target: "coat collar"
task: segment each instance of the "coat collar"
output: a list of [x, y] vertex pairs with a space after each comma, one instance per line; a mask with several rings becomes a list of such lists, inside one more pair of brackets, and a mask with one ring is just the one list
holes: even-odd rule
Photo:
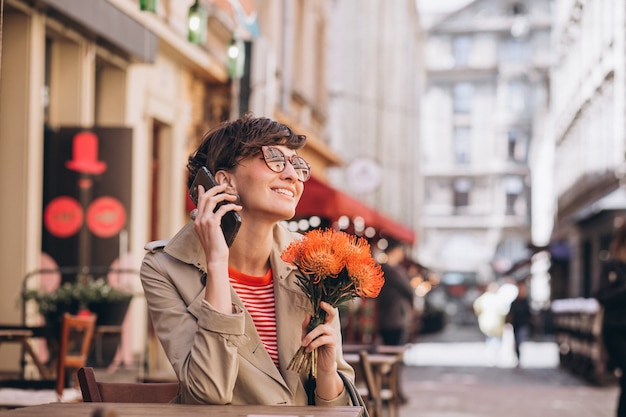
[[193, 221], [189, 221], [175, 236], [173, 236], [165, 246], [164, 251], [171, 256], [185, 263], [193, 265], [199, 269], [206, 270], [206, 261], [203, 249], [193, 227]]
[[[173, 237], [169, 240], [164, 249], [166, 253], [182, 262], [192, 265], [202, 270], [206, 270], [206, 261], [203, 249], [199, 240], [194, 230], [192, 221], [190, 221]], [[280, 255], [284, 250], [292, 241], [302, 237], [299, 234], [290, 232], [289, 230], [277, 223], [273, 230], [273, 244], [272, 251], [270, 255], [270, 261], [273, 271], [274, 277], [278, 277], [281, 280], [285, 279], [296, 268], [280, 260]]]

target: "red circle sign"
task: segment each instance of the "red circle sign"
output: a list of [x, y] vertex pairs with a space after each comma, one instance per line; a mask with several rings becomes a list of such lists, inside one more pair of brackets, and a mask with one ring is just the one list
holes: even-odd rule
[[71, 197], [63, 196], [54, 199], [49, 202], [44, 211], [44, 222], [45, 226], [52, 235], [57, 237], [64, 238], [69, 237], [78, 232], [82, 225], [83, 221], [83, 213], [82, 208], [79, 202]]
[[126, 216], [125, 208], [117, 199], [110, 197], [100, 197], [93, 201], [88, 208], [87, 213], [87, 225], [90, 231], [95, 235], [99, 237], [106, 238], [114, 236], [122, 229], [125, 224]]

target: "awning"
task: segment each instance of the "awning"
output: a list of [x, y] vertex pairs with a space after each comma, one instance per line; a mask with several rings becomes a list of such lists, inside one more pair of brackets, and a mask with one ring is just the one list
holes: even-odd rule
[[158, 39], [153, 32], [108, 2], [98, 1], [70, 0], [39, 0], [45, 5], [51, 7], [77, 22], [102, 39], [120, 49], [131, 56], [137, 58], [140, 62], [155, 63]]
[[622, 210], [626, 209], [626, 190], [620, 187], [608, 194], [582, 208], [572, 215], [572, 221], [579, 223], [589, 219], [604, 211]]
[[296, 210], [296, 217], [319, 216], [334, 221], [345, 215], [352, 219], [359, 216], [363, 218], [366, 226], [374, 227], [381, 234], [408, 243], [413, 244], [415, 240], [415, 232], [378, 212], [356, 199], [324, 183], [312, 176], [305, 184], [305, 190]]

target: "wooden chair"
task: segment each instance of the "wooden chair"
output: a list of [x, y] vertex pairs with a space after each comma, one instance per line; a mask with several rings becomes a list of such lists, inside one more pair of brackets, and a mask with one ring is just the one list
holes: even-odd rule
[[62, 320], [61, 334], [59, 348], [59, 354], [57, 360], [57, 367], [56, 390], [58, 397], [62, 396], [66, 380], [66, 369], [70, 369], [75, 370], [86, 365], [87, 360], [94, 332], [97, 315], [78, 316], [65, 313]]
[[100, 382], [96, 381], [94, 370], [90, 367], [83, 367], [78, 370], [77, 375], [84, 402], [113, 402], [136, 403], [168, 403], [178, 394], [179, 388], [179, 382], [145, 383]]
[[[375, 367], [370, 360], [370, 354], [365, 349], [359, 352], [359, 372], [362, 376], [365, 383], [365, 390], [361, 390], [360, 392], [365, 401], [371, 417], [383, 417], [383, 408], [386, 408], [390, 417], [397, 417], [399, 413], [400, 398], [399, 397], [398, 386], [394, 384], [398, 364], [396, 355], [389, 355], [385, 363]], [[388, 382], [383, 385], [383, 381]]]
[[409, 344], [395, 346], [389, 345], [380, 345], [376, 346], [375, 353], [394, 355], [398, 361], [394, 364], [389, 373], [383, 376], [382, 385], [382, 389], [389, 388], [392, 392], [392, 406], [399, 407], [404, 401], [408, 401], [408, 398], [403, 398], [405, 394], [402, 385], [401, 369], [403, 366], [405, 352], [412, 346]]

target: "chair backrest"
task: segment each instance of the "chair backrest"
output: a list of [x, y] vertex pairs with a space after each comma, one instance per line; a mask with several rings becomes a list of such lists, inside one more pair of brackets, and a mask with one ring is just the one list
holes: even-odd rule
[[81, 316], [65, 313], [62, 322], [59, 352], [57, 363], [57, 371], [56, 390], [58, 395], [61, 396], [65, 386], [66, 368], [77, 369], [86, 365], [87, 360], [95, 328], [96, 319], [96, 315], [89, 315]]
[[372, 366], [369, 360], [369, 353], [365, 350], [359, 351], [359, 359], [360, 369], [367, 389], [366, 402], [371, 416], [381, 417], [382, 413], [382, 399], [380, 395], [380, 387], [377, 383]]
[[77, 375], [84, 402], [114, 402], [137, 403], [168, 403], [178, 394], [179, 388], [179, 383], [175, 382], [151, 383], [146, 383], [100, 382], [96, 381], [94, 370], [90, 367], [83, 367], [78, 370]]

